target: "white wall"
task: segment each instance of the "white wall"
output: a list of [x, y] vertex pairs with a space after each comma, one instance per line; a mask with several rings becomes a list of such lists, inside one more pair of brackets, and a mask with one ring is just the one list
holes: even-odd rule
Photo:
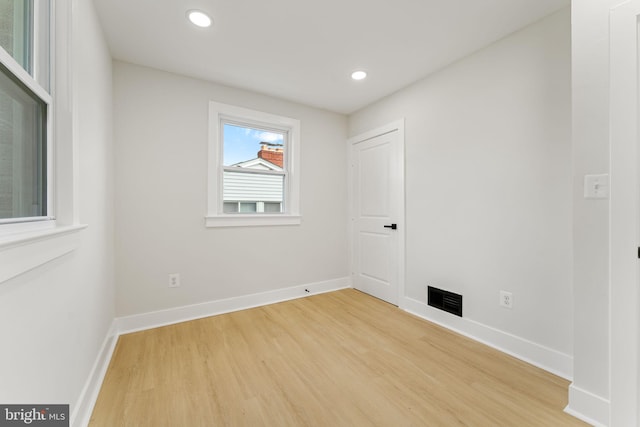
[[79, 218], [89, 227], [79, 233], [80, 247], [71, 253], [8, 281], [0, 285], [0, 335], [3, 344], [0, 353], [0, 402], [21, 404], [32, 403], [70, 403], [72, 412], [80, 395], [102, 345], [114, 315], [113, 203], [112, 130], [112, 105], [111, 60], [93, 9], [93, 3], [80, 1], [75, 8], [74, 46], [80, 49], [73, 52], [75, 60], [73, 92], [76, 96], [77, 143], [79, 148]]
[[[116, 231], [117, 315], [122, 316], [258, 293], [348, 276], [347, 254], [346, 163], [344, 144], [346, 137], [346, 117], [339, 115], [248, 92], [121, 62], [114, 62], [114, 73], [116, 164]], [[207, 170], [208, 104], [211, 100], [298, 119], [301, 123], [301, 196], [302, 224], [298, 226], [205, 229]], [[181, 273], [182, 287], [168, 289], [168, 273]]]
[[[572, 353], [571, 224], [571, 166], [570, 11], [565, 9], [506, 38], [351, 116], [349, 134], [353, 136], [402, 117], [406, 118], [406, 297], [425, 303], [427, 284], [464, 294], [464, 317], [488, 328], [493, 328], [559, 355], [569, 361]], [[515, 302], [512, 310], [499, 307], [499, 290], [511, 291]], [[452, 316], [442, 318], [451, 325], [460, 325]], [[544, 366], [546, 361], [532, 360]], [[428, 316], [431, 308], [423, 307]]]

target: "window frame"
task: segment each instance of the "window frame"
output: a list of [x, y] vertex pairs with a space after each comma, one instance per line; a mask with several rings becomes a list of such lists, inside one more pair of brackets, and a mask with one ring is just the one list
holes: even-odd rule
[[[300, 204], [300, 178], [299, 174], [300, 154], [300, 121], [292, 118], [222, 103], [210, 101], [209, 106], [209, 113], [207, 207], [205, 222], [205, 227], [267, 226], [282, 225], [297, 225], [301, 223]], [[284, 207], [283, 213], [225, 213], [223, 197], [223, 176], [225, 169], [223, 158], [223, 133], [224, 123], [275, 131], [287, 134], [283, 163], [284, 175], [283, 203]]]
[[11, 55], [0, 45], [0, 63], [10, 74], [27, 88], [35, 96], [46, 105], [45, 131], [46, 135], [45, 149], [46, 169], [46, 215], [34, 217], [17, 217], [0, 219], [0, 236], [5, 233], [8, 228], [12, 228], [11, 233], [51, 228], [55, 217], [54, 181], [53, 140], [54, 122], [54, 104], [52, 92], [51, 71], [54, 65], [53, 55], [51, 55], [53, 40], [53, 4], [45, 5], [40, 1], [34, 1], [31, 8], [32, 18], [30, 40], [33, 44], [30, 48], [30, 58], [28, 63], [31, 73], [27, 70]]

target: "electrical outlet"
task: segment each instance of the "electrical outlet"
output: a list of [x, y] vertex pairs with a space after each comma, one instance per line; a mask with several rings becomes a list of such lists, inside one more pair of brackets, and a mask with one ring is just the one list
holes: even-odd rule
[[181, 286], [180, 279], [180, 274], [178, 273], [170, 273], [169, 276], [169, 283], [168, 287], [171, 288], [179, 287]]
[[500, 300], [499, 302], [500, 306], [510, 309], [514, 308], [513, 307], [513, 296], [511, 292], [504, 291], [500, 291]]

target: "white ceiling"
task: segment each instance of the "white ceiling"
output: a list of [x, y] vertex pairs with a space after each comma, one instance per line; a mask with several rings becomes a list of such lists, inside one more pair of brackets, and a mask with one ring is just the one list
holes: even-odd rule
[[[112, 56], [117, 59], [266, 94], [341, 113], [351, 113], [561, 8], [569, 5], [569, 0], [264, 0], [95, 0]], [[196, 28], [187, 21], [185, 14], [188, 9], [199, 9], [211, 14], [215, 24], [207, 29]], [[370, 76], [364, 81], [351, 81], [350, 74], [355, 69], [365, 69]]]

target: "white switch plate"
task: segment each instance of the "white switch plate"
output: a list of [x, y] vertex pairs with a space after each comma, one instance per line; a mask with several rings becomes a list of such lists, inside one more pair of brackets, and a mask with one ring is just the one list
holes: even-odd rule
[[600, 174], [598, 175], [585, 175], [584, 180], [584, 197], [588, 199], [607, 199], [609, 196], [609, 174]]

